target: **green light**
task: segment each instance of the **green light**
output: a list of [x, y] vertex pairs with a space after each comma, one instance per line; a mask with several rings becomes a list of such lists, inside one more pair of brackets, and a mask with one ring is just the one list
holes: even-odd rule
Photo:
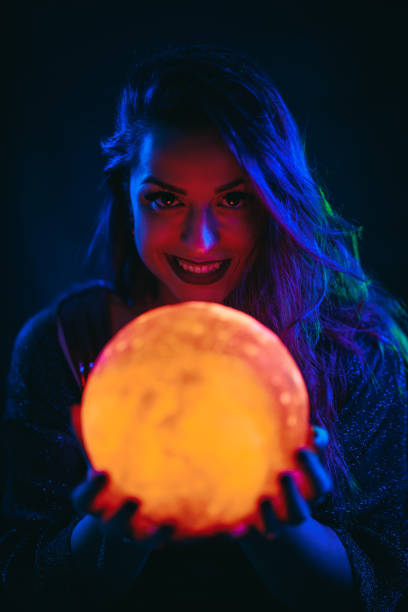
[[325, 205], [326, 210], [328, 214], [328, 215], [333, 216], [333, 211], [329, 203], [325, 197], [324, 193], [320, 187], [319, 188], [319, 192], [322, 198]]

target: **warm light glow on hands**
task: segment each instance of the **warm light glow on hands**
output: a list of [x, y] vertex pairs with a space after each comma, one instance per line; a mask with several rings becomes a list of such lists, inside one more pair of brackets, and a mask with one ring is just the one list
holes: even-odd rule
[[71, 495], [72, 504], [77, 513], [93, 517], [95, 523], [102, 534], [109, 538], [119, 539], [125, 543], [142, 545], [147, 551], [160, 546], [171, 538], [174, 528], [170, 525], [163, 525], [155, 529], [148, 537], [136, 540], [130, 528], [130, 521], [138, 509], [138, 504], [135, 500], [129, 499], [106, 521], [103, 517], [102, 507], [94, 505], [96, 498], [102, 493], [109, 481], [109, 474], [105, 472], [98, 472], [93, 469], [83, 448], [82, 432], [80, 426], [80, 405], [72, 405], [71, 413], [72, 430], [79, 443], [87, 468], [87, 478], [75, 488]]
[[248, 314], [217, 304], [193, 301], [154, 309], [138, 317], [120, 330], [101, 351], [86, 382], [77, 424], [84, 448], [94, 469], [109, 472], [109, 483], [94, 502], [107, 521], [129, 497], [139, 504], [139, 511], [130, 521], [136, 537], [149, 535], [159, 524], [170, 523], [177, 527], [174, 539], [205, 537], [228, 532], [244, 524], [262, 528], [262, 519], [258, 507], [259, 502], [272, 497], [279, 516], [285, 512], [278, 475], [284, 470], [291, 471], [304, 499], [311, 499], [312, 491], [296, 459], [295, 450], [310, 444], [309, 402], [306, 384], [292, 355], [277, 335]]
[[259, 509], [264, 527], [262, 533], [254, 526], [241, 526], [227, 534], [227, 538], [237, 539], [244, 543], [260, 537], [272, 540], [278, 537], [283, 525], [299, 525], [311, 517], [311, 509], [322, 501], [332, 488], [332, 479], [320, 460], [318, 454], [324, 450], [328, 443], [329, 439], [327, 431], [321, 427], [311, 426], [311, 447], [304, 447], [297, 450], [297, 460], [300, 468], [313, 494], [309, 501], [305, 500], [299, 490], [296, 477], [290, 472], [283, 472], [278, 476], [282, 491], [282, 506], [267, 498], [259, 502]]

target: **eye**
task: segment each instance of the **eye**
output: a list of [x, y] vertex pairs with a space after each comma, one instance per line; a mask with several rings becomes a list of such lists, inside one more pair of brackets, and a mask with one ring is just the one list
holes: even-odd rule
[[[180, 202], [173, 193], [166, 191], [156, 191], [145, 194], [145, 199], [151, 202], [156, 208], [163, 209], [171, 209], [179, 206]], [[251, 199], [251, 194], [240, 191], [235, 191], [229, 193], [222, 197], [222, 200], [229, 202], [235, 202], [234, 205], [228, 205], [224, 208], [236, 209], [240, 209], [244, 207], [246, 202]], [[244, 200], [244, 201], [241, 205], [237, 205], [237, 201]], [[179, 202], [179, 204], [173, 205], [174, 201]]]
[[[177, 206], [171, 206], [167, 204], [175, 199], [175, 195], [170, 192], [164, 191], [156, 191], [145, 194], [145, 199], [149, 201], [158, 208], [174, 208]], [[159, 200], [166, 202], [165, 205], [156, 205]]]
[[241, 206], [237, 206], [236, 204], [233, 206], [227, 206], [227, 208], [232, 208], [234, 209], [239, 208], [239, 209], [244, 207], [247, 201], [251, 199], [251, 195], [247, 193], [240, 191], [235, 191], [229, 193], [225, 196], [222, 198], [226, 201], [234, 201], [244, 200], [243, 204]]

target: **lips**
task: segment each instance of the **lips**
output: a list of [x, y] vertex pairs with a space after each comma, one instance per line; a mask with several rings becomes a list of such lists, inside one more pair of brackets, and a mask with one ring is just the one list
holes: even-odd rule
[[179, 278], [188, 284], [203, 285], [211, 284], [217, 282], [223, 277], [230, 265], [232, 259], [229, 259], [222, 261], [221, 266], [216, 270], [206, 273], [194, 273], [183, 269], [177, 262], [175, 256], [167, 255], [166, 256], [172, 269]]
[[176, 259], [183, 260], [181, 261], [188, 263], [186, 264], [199, 265], [197, 266], [210, 265], [216, 263], [221, 263], [227, 260], [225, 259], [218, 260], [202, 261], [197, 261], [186, 259], [182, 257], [176, 257]]

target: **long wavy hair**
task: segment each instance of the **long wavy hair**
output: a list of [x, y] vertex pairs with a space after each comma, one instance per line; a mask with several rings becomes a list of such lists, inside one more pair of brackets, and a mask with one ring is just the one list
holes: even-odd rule
[[270, 213], [264, 226], [255, 263], [246, 270], [240, 283], [222, 303], [251, 315], [278, 335], [288, 348], [302, 372], [310, 398], [311, 422], [327, 429], [330, 439], [324, 457], [334, 485], [332, 494], [338, 504], [359, 498], [359, 484], [351, 473], [335, 434], [335, 418], [348, 398], [347, 375], [350, 356], [357, 356], [365, 372], [371, 370], [366, 360], [367, 344], [361, 341], [367, 339], [383, 354], [386, 346], [404, 356], [404, 364], [408, 364], [407, 315], [405, 305], [391, 295], [363, 271], [359, 258], [358, 245], [362, 229], [345, 220], [330, 206], [320, 181], [306, 160], [305, 147], [294, 120], [268, 74], [258, 61], [240, 52], [215, 44], [192, 44], [188, 45], [170, 45], [138, 63], [121, 93], [114, 134], [101, 143], [106, 162], [104, 173], [105, 200], [87, 254], [87, 264], [96, 256], [96, 266], [128, 305], [145, 294], [157, 297], [157, 280], [140, 259], [131, 234], [131, 219], [128, 189], [130, 166], [138, 161], [139, 148], [146, 133], [159, 122], [185, 127], [215, 126], [249, 177], [257, 195]]

